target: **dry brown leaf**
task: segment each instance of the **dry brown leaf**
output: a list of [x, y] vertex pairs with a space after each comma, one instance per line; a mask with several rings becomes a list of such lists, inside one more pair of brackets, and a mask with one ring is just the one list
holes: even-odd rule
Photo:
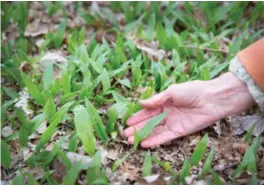
[[139, 173], [139, 168], [136, 167], [129, 164], [130, 163], [124, 162], [125, 163], [120, 166], [120, 171], [126, 178], [130, 180], [134, 180], [139, 176], [138, 171]]
[[255, 124], [255, 128], [253, 130], [252, 134], [255, 136], [257, 136], [264, 132], [264, 116], [259, 112], [256, 113], [252, 115], [243, 116], [241, 115], [233, 116], [235, 117], [231, 118], [231, 126], [233, 127], [233, 131], [237, 134], [239, 135], [245, 132], [245, 131], [249, 131], [254, 124]]
[[10, 136], [13, 132], [13, 131], [12, 127], [8, 126], [6, 126], [2, 128], [1, 134], [3, 137], [7, 137]]
[[53, 52], [49, 52], [44, 55], [40, 60], [39, 62], [41, 71], [44, 72], [47, 66], [49, 66], [51, 64], [55, 64], [54, 67], [54, 73], [53, 79], [60, 78], [62, 75], [62, 70], [67, 67], [67, 62], [66, 57], [65, 59], [60, 51], [55, 51]]

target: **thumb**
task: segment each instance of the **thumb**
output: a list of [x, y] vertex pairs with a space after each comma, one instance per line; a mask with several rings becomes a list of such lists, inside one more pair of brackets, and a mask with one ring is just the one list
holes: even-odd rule
[[167, 91], [169, 90], [166, 90], [162, 92], [158, 94], [157, 94], [150, 98], [146, 100], [142, 100], [141, 99], [140, 104], [145, 108], [151, 109], [156, 108], [164, 104], [171, 96], [171, 94]]

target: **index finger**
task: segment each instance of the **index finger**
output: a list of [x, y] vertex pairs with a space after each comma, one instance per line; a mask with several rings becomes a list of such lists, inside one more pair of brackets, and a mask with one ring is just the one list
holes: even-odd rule
[[132, 125], [136, 124], [145, 120], [152, 117], [157, 115], [161, 113], [162, 112], [162, 108], [160, 107], [153, 109], [147, 109], [145, 108], [136, 113], [130, 117], [127, 121], [127, 125], [131, 126]]

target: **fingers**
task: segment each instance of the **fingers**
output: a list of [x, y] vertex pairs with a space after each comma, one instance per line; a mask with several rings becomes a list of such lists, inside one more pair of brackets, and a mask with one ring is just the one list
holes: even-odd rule
[[[152, 132], [148, 137], [149, 138], [157, 135], [158, 134], [159, 134], [166, 130], [167, 129], [163, 126], [165, 125], [158, 125], [158, 126], [154, 128]], [[134, 137], [132, 133], [131, 135], [125, 136], [128, 137], [128, 142], [131, 144], [135, 143], [134, 142]]]
[[131, 117], [127, 120], [127, 125], [132, 126], [130, 125], [134, 125], [143, 121], [147, 119], [157, 115], [162, 112], [162, 108], [160, 107], [159, 107], [155, 109], [143, 109], [140, 111], [136, 113]]
[[146, 139], [141, 142], [141, 147], [146, 148], [158, 146], [174, 139], [180, 136], [176, 136], [174, 132], [170, 130], [167, 130], [162, 132], [161, 133], [151, 137], [146, 138]]
[[156, 108], [162, 105], [163, 104], [171, 97], [169, 91], [167, 90], [164, 91], [146, 100], [141, 100], [140, 103], [143, 107], [150, 109]]
[[150, 120], [148, 119], [146, 120], [141, 122], [135, 125], [131, 126], [124, 130], [124, 135], [127, 137], [135, 135], [134, 134], [134, 128], [136, 131], [137, 132], [144, 127], [147, 122]]

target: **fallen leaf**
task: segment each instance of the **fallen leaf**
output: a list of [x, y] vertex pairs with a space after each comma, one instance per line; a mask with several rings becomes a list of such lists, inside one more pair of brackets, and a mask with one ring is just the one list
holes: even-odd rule
[[62, 70], [66, 68], [67, 66], [67, 59], [63, 57], [61, 52], [59, 51], [55, 51], [53, 52], [49, 52], [44, 55], [40, 60], [39, 62], [41, 71], [44, 72], [47, 67], [52, 64], [54, 64], [54, 66], [53, 79], [60, 78], [62, 75]]
[[255, 128], [254, 128], [252, 133], [254, 136], [258, 136], [262, 133], [264, 132], [264, 116], [259, 112], [256, 113], [252, 115], [242, 116], [243, 115], [238, 115], [231, 118], [231, 125], [233, 128], [233, 132], [234, 130], [235, 134], [239, 135], [245, 132], [245, 131], [249, 131], [251, 127], [255, 124]]
[[159, 178], [160, 174], [155, 174], [157, 175], [152, 175], [144, 177], [144, 178], [146, 181], [146, 182], [150, 184], [153, 183]]
[[28, 92], [24, 90], [23, 90], [19, 93], [20, 95], [16, 104], [15, 103], [15, 107], [20, 108], [21, 108], [28, 117], [32, 115], [33, 115], [34, 112], [30, 107], [28, 103], [29, 98], [30, 96]]
[[134, 180], [139, 176], [138, 171], [139, 173], [139, 168], [136, 167], [131, 165], [128, 163], [124, 162], [121, 166], [120, 164], [120, 171], [125, 177], [126, 175], [126, 178], [130, 180]]
[[4, 126], [6, 127], [3, 127], [1, 133], [3, 137], [7, 137], [11, 135], [13, 132], [13, 131], [12, 127], [8, 126]]
[[92, 158], [86, 155], [79, 154], [71, 152], [67, 152], [67, 156], [72, 163], [80, 162], [81, 163], [87, 165], [92, 161]]

